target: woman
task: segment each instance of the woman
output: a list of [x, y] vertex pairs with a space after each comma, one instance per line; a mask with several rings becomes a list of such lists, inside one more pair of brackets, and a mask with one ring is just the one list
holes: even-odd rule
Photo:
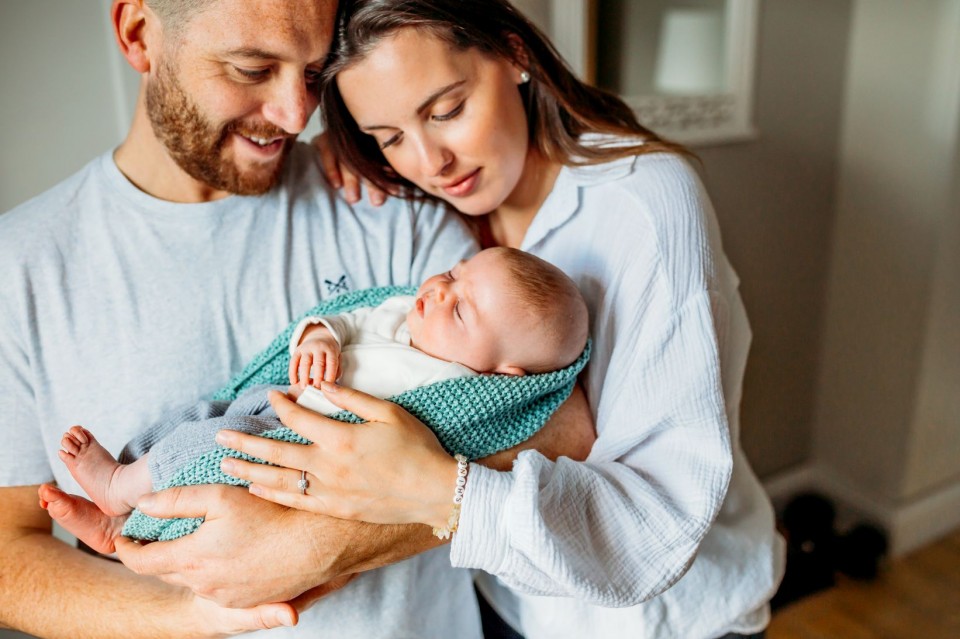
[[[761, 633], [769, 618], [768, 604], [782, 572], [782, 550], [768, 502], [738, 443], [738, 404], [750, 335], [734, 272], [723, 254], [713, 210], [682, 149], [644, 129], [620, 100], [577, 81], [537, 29], [503, 0], [364, 0], [345, 4], [322, 90], [322, 102], [335, 154], [379, 188], [444, 200], [472, 219], [484, 243], [520, 247], [557, 265], [579, 284], [590, 309], [594, 356], [583, 379], [599, 436], [587, 462], [549, 461], [535, 452], [522, 453], [510, 473], [470, 465], [460, 512], [449, 505], [458, 466], [410, 416], [369, 407], [382, 404], [363, 400], [370, 426], [355, 435], [343, 429], [310, 455], [308, 496], [280, 491], [292, 470], [276, 469], [253, 490], [277, 502], [378, 523], [418, 522], [453, 529], [452, 564], [485, 571], [479, 587], [501, 615], [527, 637], [633, 636], [703, 638]], [[288, 425], [316, 441], [327, 425], [320, 417]], [[391, 447], [369, 447], [371, 433], [396, 433], [402, 426], [417, 437], [391, 437]], [[325, 386], [332, 401], [349, 408], [359, 407], [352, 393]]]

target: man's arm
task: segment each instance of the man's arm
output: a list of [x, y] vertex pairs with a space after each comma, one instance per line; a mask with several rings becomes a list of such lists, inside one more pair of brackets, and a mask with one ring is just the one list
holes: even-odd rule
[[254, 611], [221, 609], [183, 589], [169, 586], [159, 581], [137, 576], [118, 563], [89, 555], [67, 545], [53, 537], [50, 517], [38, 506], [37, 486], [0, 488], [0, 592], [0, 626], [15, 628], [42, 637], [90, 638], [94, 639], [147, 637], [156, 638], [193, 636], [214, 637], [279, 625], [275, 614], [286, 607], [271, 605]]
[[[174, 541], [153, 543], [143, 546], [129, 540], [117, 541], [117, 554], [133, 571], [146, 575], [156, 575], [169, 582], [187, 587], [223, 605], [248, 606], [267, 601], [289, 600], [318, 586], [347, 575], [385, 566], [444, 544], [431, 534], [430, 527], [421, 524], [379, 525], [334, 518], [289, 508], [253, 497], [243, 489], [224, 486], [192, 486], [165, 490], [138, 506], [147, 514], [160, 517], [205, 517], [205, 522], [195, 533]], [[561, 455], [577, 459], [585, 459], [595, 438], [591, 413], [580, 385], [538, 434], [519, 446], [486, 458], [480, 463], [507, 471], [520, 450], [536, 448], [552, 460]]]
[[554, 460], [563, 455], [577, 461], [585, 460], [596, 440], [596, 433], [590, 408], [580, 384], [576, 384], [571, 395], [551, 417], [547, 424], [529, 439], [514, 447], [479, 460], [478, 463], [495, 470], [509, 471], [518, 454], [525, 450], [536, 450], [549, 459]]

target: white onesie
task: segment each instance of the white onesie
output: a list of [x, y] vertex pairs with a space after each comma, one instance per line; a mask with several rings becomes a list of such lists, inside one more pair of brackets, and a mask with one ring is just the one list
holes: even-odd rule
[[[356, 389], [382, 399], [394, 396], [410, 389], [457, 377], [476, 376], [477, 372], [461, 364], [438, 359], [413, 347], [406, 321], [407, 314], [414, 308], [414, 296], [395, 296], [374, 307], [366, 307], [333, 316], [312, 316], [303, 318], [294, 331], [290, 343], [291, 356], [299, 344], [304, 331], [310, 325], [323, 324], [341, 346], [340, 375], [338, 382], [344, 386]], [[316, 388], [308, 386], [298, 399], [297, 403], [318, 413], [329, 415], [343, 410], [333, 404]]]

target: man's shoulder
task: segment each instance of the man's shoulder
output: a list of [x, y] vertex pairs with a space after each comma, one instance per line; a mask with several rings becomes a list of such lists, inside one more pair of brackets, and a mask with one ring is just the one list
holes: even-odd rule
[[0, 226], [36, 223], [38, 216], [49, 217], [55, 216], [76, 204], [79, 195], [102, 170], [103, 156], [98, 156], [90, 161], [76, 172], [52, 187], [13, 208], [0, 216]]
[[17, 206], [0, 216], [0, 253], [20, 253], [29, 249], [25, 244], [29, 238], [43, 237], [63, 227], [67, 217], [78, 214], [82, 209], [85, 190], [98, 191], [94, 183], [102, 169], [103, 156], [99, 156], [89, 162], [74, 174], [52, 187]]

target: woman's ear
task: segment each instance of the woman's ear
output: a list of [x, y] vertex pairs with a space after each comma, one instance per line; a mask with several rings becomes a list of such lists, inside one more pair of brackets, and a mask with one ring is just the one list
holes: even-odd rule
[[149, 19], [153, 18], [152, 12], [147, 16], [148, 9], [144, 6], [143, 0], [114, 0], [111, 9], [111, 20], [116, 41], [122, 53], [132, 67], [139, 73], [147, 73], [150, 69], [150, 58], [148, 54], [147, 39], [147, 26]]
[[517, 84], [521, 84], [529, 81], [530, 77], [529, 71], [530, 61], [529, 54], [523, 41], [517, 34], [511, 33], [506, 36], [512, 52], [512, 57], [511, 62], [515, 70]]

